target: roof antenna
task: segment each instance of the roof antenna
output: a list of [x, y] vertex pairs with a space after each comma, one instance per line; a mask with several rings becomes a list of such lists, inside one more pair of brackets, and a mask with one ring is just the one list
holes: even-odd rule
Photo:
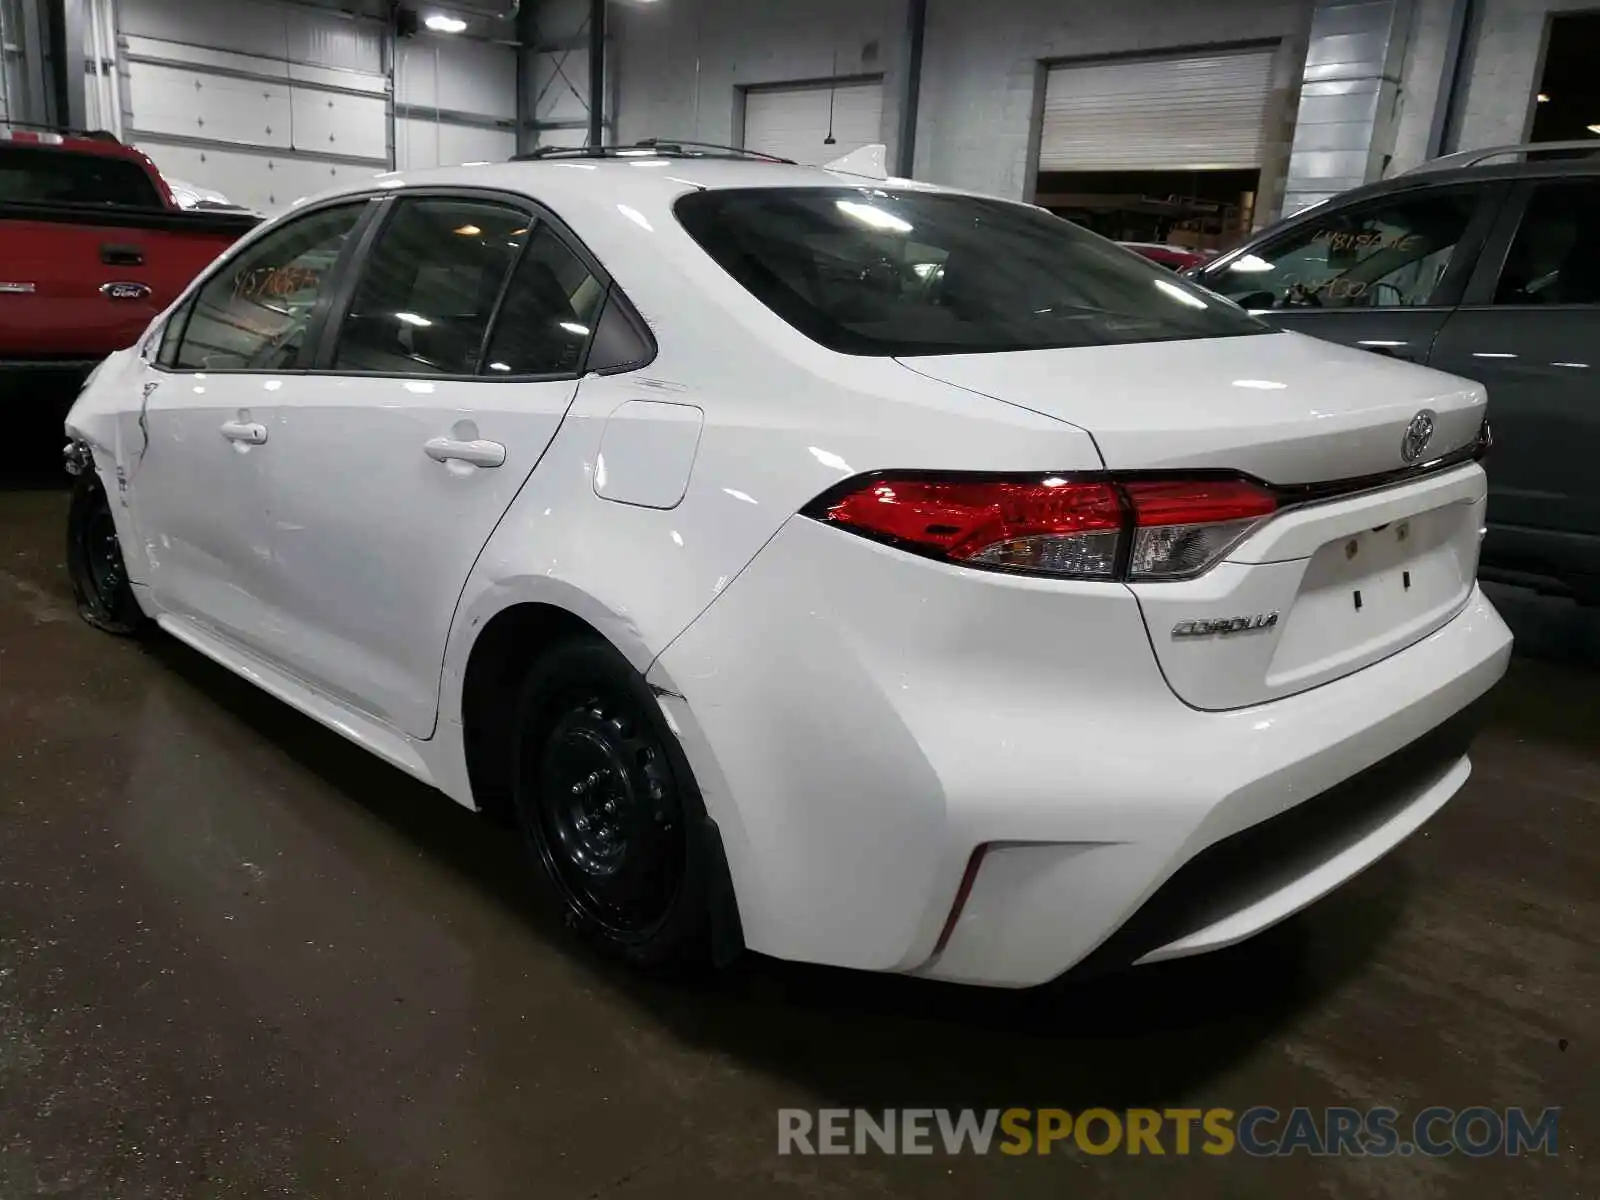
[[837, 84], [837, 48], [833, 48], [830, 86], [828, 130], [823, 145], [834, 145], [838, 142], [834, 135], [834, 106]]

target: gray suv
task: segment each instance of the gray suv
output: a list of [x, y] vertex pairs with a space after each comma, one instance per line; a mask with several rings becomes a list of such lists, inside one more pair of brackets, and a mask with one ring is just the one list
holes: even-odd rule
[[1206, 286], [1288, 329], [1435, 367], [1487, 385], [1495, 444], [1489, 459], [1489, 527], [1481, 567], [1482, 576], [1600, 604], [1600, 145], [1597, 141], [1500, 148], [1447, 156], [1410, 173], [1353, 191], [1307, 210], [1191, 274]]

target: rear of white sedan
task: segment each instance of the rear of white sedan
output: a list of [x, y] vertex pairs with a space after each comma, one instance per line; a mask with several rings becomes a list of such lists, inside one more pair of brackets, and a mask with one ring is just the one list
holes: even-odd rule
[[1084, 437], [1086, 456], [1045, 466], [1017, 429], [1013, 469], [955, 469], [914, 430], [846, 452], [845, 477], [803, 507], [654, 666], [702, 783], [736, 801], [724, 831], [748, 943], [783, 956], [1008, 987], [1044, 983], [1087, 959], [1117, 966], [1202, 952], [1240, 941], [1307, 905], [1385, 854], [1445, 804], [1467, 778], [1472, 705], [1506, 670], [1511, 636], [1474, 582], [1484, 507], [1485, 395], [1475, 384], [1267, 329], [1209, 294], [1122, 262], [1119, 251], [1024, 208], [930, 194], [777, 191], [700, 193], [677, 205], [688, 231], [749, 293], [842, 361], [893, 358], [908, 389], [931, 379], [992, 400], [994, 414], [1042, 414]]
[[[1082, 965], [1149, 962], [1233, 944], [1310, 903], [1398, 845], [1466, 781], [1472, 705], [1506, 669], [1510, 634], [1475, 585], [1488, 441], [1483, 389], [1453, 377], [1271, 329], [1232, 305], [1085, 231], [1026, 205], [830, 171], [661, 151], [407, 173], [316, 198], [267, 226], [214, 267], [137, 347], [108, 360], [68, 417], [79, 467], [69, 559], [85, 616], [114, 633], [156, 624], [460, 802], [513, 818], [563, 915], [605, 950], [645, 966], [748, 948], [791, 959], [1002, 986], [1036, 985]], [[303, 284], [291, 302], [264, 303], [240, 283], [269, 268]]]

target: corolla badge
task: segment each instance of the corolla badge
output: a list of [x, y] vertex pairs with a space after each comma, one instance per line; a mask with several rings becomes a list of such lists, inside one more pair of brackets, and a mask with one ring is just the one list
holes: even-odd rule
[[1278, 610], [1244, 616], [1228, 617], [1213, 619], [1191, 619], [1179, 621], [1172, 630], [1173, 638], [1187, 638], [1234, 634], [1256, 630], [1273, 628], [1278, 624], [1280, 615]]
[[1402, 439], [1401, 454], [1403, 461], [1409, 464], [1414, 463], [1421, 457], [1429, 445], [1435, 429], [1435, 412], [1425, 409], [1418, 412], [1411, 420]]
[[106, 298], [114, 300], [140, 300], [151, 296], [151, 288], [144, 283], [129, 281], [116, 281], [103, 284], [99, 290]]

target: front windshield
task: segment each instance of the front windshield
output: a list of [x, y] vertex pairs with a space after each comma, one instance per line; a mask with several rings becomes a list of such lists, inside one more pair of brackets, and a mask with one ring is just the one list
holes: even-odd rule
[[840, 352], [884, 356], [984, 352], [1109, 345], [1264, 333], [1271, 330], [1230, 303], [1065, 220], [1028, 206], [965, 196], [865, 188], [708, 190], [684, 196], [675, 206], [679, 220], [701, 247], [760, 301], [812, 339]]

